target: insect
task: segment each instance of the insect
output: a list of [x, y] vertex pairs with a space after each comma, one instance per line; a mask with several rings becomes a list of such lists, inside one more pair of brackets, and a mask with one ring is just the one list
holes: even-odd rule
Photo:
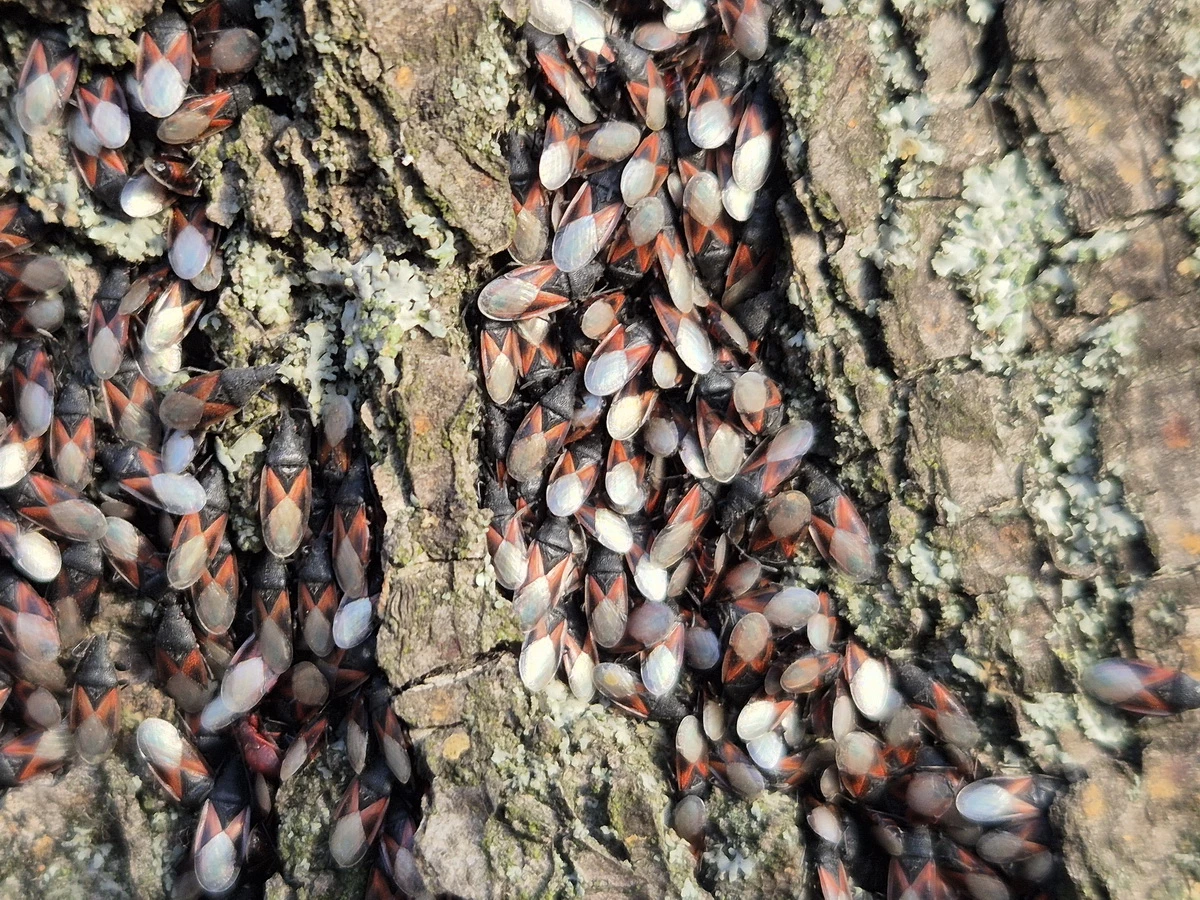
[[1182, 672], [1158, 666], [1142, 660], [1114, 658], [1097, 662], [1084, 672], [1082, 680], [1083, 689], [1096, 699], [1136, 715], [1153, 716], [1165, 716], [1200, 707], [1200, 682]]
[[68, 47], [66, 36], [59, 32], [45, 32], [31, 42], [18, 84], [15, 111], [19, 127], [28, 135], [40, 134], [58, 121], [73, 90], [78, 72], [78, 55]]
[[[374, 637], [382, 567], [369, 459], [357, 440], [352, 385], [330, 392], [321, 417], [277, 384], [278, 364], [223, 368], [195, 355], [206, 343], [192, 334], [224, 283], [224, 263], [199, 147], [213, 147], [258, 97], [259, 21], [246, 4], [215, 2], [182, 13], [171, 3], [135, 36], [136, 59], [120, 69], [91, 58], [77, 87], [78, 58], [64, 34], [49, 31], [32, 39], [13, 101], [18, 126], [32, 137], [64, 124], [81, 191], [116, 215], [167, 221], [165, 253], [136, 266], [110, 265], [80, 299], [87, 334], [60, 333], [70, 298], [87, 284], [47, 240], [41, 215], [17, 200], [0, 201], [0, 314], [8, 341], [0, 415], [0, 695], [8, 701], [0, 750], [0, 786], [7, 789], [71, 763], [98, 764], [121, 742], [124, 698], [149, 672], [173, 703], [177, 719], [143, 718], [133, 743], [151, 781], [189, 813], [182, 824], [194, 835], [175, 881], [178, 889], [216, 896], [259, 893], [282, 860], [275, 842], [274, 792], [331, 743], [351, 707], [361, 711], [364, 759], [329, 845], [335, 857], [362, 859], [380, 840], [380, 877], [390, 890], [419, 885], [412, 854], [420, 804], [406, 729], [391, 707], [392, 693], [375, 660]], [[500, 307], [532, 288], [535, 297], [514, 315], [501, 355], [518, 379], [542, 379], [559, 365], [558, 350], [536, 324], [539, 285], [565, 303], [592, 286], [548, 267], [523, 282], [497, 286]], [[209, 432], [259, 398], [280, 408], [277, 429], [262, 460], [257, 517], [242, 522], [241, 494]], [[122, 643], [95, 629], [102, 595], [122, 609], [133, 594], [149, 600], [136, 622], [121, 621]], [[549, 207], [532, 192], [529, 212], [549, 224]], [[400, 798], [384, 830], [387, 797]], [[249, 557], [246, 547], [261, 540], [266, 552]]]
[[265, 546], [275, 556], [285, 560], [296, 552], [307, 531], [312, 502], [311, 472], [308, 461], [307, 440], [300, 434], [293, 418], [286, 414], [280, 418], [280, 425], [267, 450], [264, 467], [260, 479], [259, 512]]
[[[481, 373], [487, 394], [482, 501], [493, 513], [487, 542], [499, 586], [510, 593], [523, 640], [518, 667], [527, 690], [543, 692], [560, 672], [576, 698], [605, 702], [630, 716], [676, 720], [674, 827], [699, 856], [707, 843], [707, 792], [715, 785], [749, 799], [772, 787], [801, 797], [815, 844], [815, 891], [843, 900], [863, 889], [893, 895], [1022, 895], [1047, 885], [1056, 865], [1052, 850], [1038, 871], [993, 862], [1025, 839], [999, 833], [1029, 823], [1029, 858], [1041, 852], [1053, 781], [981, 779], [970, 758], [980, 731], [950, 689], [908, 662], [897, 664], [868, 652], [837, 613], [834, 592], [793, 582], [778, 567], [797, 559], [837, 577], [870, 583], [881, 567], [868, 520], [836, 478], [814, 425], [797, 416], [769, 361], [778, 358], [779, 299], [769, 290], [781, 240], [774, 208], [782, 120], [755, 62], [769, 53], [771, 8], [754, 0], [679, 0], [627, 20], [621, 8], [606, 28], [590, 3], [533, 2], [526, 34], [549, 113], [540, 135], [508, 134], [517, 233], [509, 252], [518, 267], [498, 273], [478, 294]], [[1148, 713], [1194, 705], [1187, 677], [1116, 664], [1087, 675], [1092, 693], [1130, 711]], [[984, 842], [944, 823], [966, 819], [998, 835]], [[884, 864], [862, 865], [879, 848]]]

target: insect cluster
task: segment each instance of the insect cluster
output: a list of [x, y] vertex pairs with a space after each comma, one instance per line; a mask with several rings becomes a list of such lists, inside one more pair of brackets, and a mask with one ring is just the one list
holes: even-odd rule
[[[768, 371], [783, 303], [771, 283], [780, 238], [773, 211], [772, 169], [779, 145], [779, 124], [765, 74], [770, 8], [757, 0], [678, 0], [608, 13], [580, 0], [533, 0], [525, 33], [549, 112], [540, 137], [513, 135], [508, 145], [516, 229], [509, 253], [518, 266], [488, 283], [478, 295], [480, 363], [490, 404], [485, 423], [483, 502], [494, 513], [487, 539], [497, 581], [508, 592], [525, 638], [518, 668], [528, 690], [541, 691], [562, 671], [577, 699], [604, 701], [632, 716], [677, 722], [675, 830], [700, 854], [705, 846], [706, 795], [714, 784], [750, 799], [768, 787], [797, 792], [816, 843], [816, 879], [825, 898], [851, 898], [856, 886], [896, 897], [969, 897], [981, 900], [1047, 895], [1058, 870], [1048, 815], [1058, 782], [1038, 775], [983, 777], [972, 753], [980, 732], [955, 694], [920, 668], [870, 656], [838, 616], [831, 596], [779, 580], [786, 566], [808, 542], [831, 568], [857, 582], [873, 579], [877, 555], [864, 521], [827, 471], [807, 458], [815, 429], [786, 413], [782, 389]], [[1088, 672], [1084, 687], [1100, 699], [1136, 713], [1176, 711], [1200, 702], [1193, 680], [1134, 660], [1106, 660]]]
[[133, 742], [151, 774], [173, 801], [198, 812], [193, 841], [176, 879], [175, 897], [254, 895], [276, 867], [274, 793], [334, 739], [342, 739], [355, 775], [333, 817], [328, 850], [337, 866], [355, 866], [379, 843], [369, 889], [375, 899], [422, 893], [412, 851], [419, 799], [405, 733], [374, 657], [374, 614], [382, 579], [378, 509], [367, 459], [356, 445], [353, 406], [345, 396], [329, 403], [320, 435], [285, 408], [266, 451], [258, 487], [263, 552], [252, 559], [232, 546], [228, 487], [205, 434], [275, 380], [276, 366], [218, 370], [186, 379], [181, 373], [185, 340], [223, 276], [216, 229], [209, 221], [188, 147], [232, 125], [253, 94], [245, 79], [259, 56], [259, 38], [234, 6], [212, 3], [190, 19], [166, 11], [138, 34], [136, 66], [121, 75], [94, 71], [90, 82], [76, 86], [79, 64], [64, 35], [49, 32], [32, 41], [14, 101], [17, 122], [30, 137], [54, 128], [71, 107], [66, 130], [79, 174], [101, 204], [127, 218], [170, 212], [167, 259], [139, 273], [112, 267], [92, 299], [84, 349], [51, 334], [62, 325], [66, 269], [35, 246], [47, 231], [36, 214], [18, 201], [0, 206], [0, 261], [6, 378], [0, 406], [0, 606], [0, 695], [8, 718], [0, 745], [0, 784], [7, 788], [66, 765], [73, 756], [95, 764], [120, 740], [118, 678], [104, 634], [87, 636], [103, 590], [127, 589], [154, 602], [156, 624], [144, 643], [164, 692], [174, 701], [179, 722], [150, 717], [139, 724]]

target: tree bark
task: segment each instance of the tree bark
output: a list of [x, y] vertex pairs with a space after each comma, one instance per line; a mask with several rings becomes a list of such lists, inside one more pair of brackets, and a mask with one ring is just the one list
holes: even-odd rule
[[[1178, 897], [1200, 890], [1199, 713], [1137, 723], [1100, 708], [1077, 692], [1080, 669], [1105, 655], [1139, 655], [1200, 674], [1200, 299], [1195, 231], [1200, 181], [1200, 12], [1185, 0], [823, 0], [777, 9], [772, 81], [785, 121], [780, 217], [787, 235], [776, 287], [788, 299], [788, 399], [820, 427], [818, 450], [865, 513], [887, 563], [882, 584], [832, 584], [842, 612], [874, 648], [920, 662], [962, 693], [986, 736], [980, 759], [991, 768], [1056, 773], [1069, 785], [1054, 811], [1066, 866], [1062, 889], [1086, 897]], [[260, 103], [199, 157], [211, 188], [210, 217], [224, 226], [228, 283], [203, 327], [220, 364], [278, 361], [300, 397], [318, 407], [327, 384], [355, 391], [387, 520], [380, 656], [429, 785], [417, 847], [431, 891], [461, 897], [808, 896], [801, 808], [787, 795], [711, 801], [713, 832], [699, 867], [669, 827], [669, 732], [571, 701], [565, 689], [530, 698], [515, 675], [520, 637], [488, 574], [476, 488], [479, 393], [464, 312], [507, 244], [512, 208], [496, 137], [510, 127], [536, 128], [514, 0], [267, 0], [256, 5], [266, 39]], [[128, 739], [104, 766], [10, 790], [0, 807], [0, 829], [14, 850], [0, 865], [2, 895], [166, 897], [179, 855], [180, 819], [139, 776]], [[76, 189], [61, 139], [50, 139], [31, 165], [2, 137], [7, 185], [62, 225], [76, 291], [76, 326], [108, 256], [152, 256], [162, 235], [103, 222]], [[274, 898], [361, 897], [363, 873], [334, 873], [326, 850], [329, 813], [345, 774], [334, 750], [278, 798], [284, 869], [267, 888]], [[30, 0], [1, 26], [15, 63], [36, 20], [69, 22], [90, 61], [129, 58], [129, 37], [160, 4], [136, 0], [72, 4]], [[250, 484], [275, 399], [251, 405], [217, 435], [243, 485], [235, 498], [240, 537], [252, 544], [255, 512]], [[166, 707], [137, 648], [150, 613], [113, 597], [101, 615], [130, 645], [125, 703], [141, 717]]]

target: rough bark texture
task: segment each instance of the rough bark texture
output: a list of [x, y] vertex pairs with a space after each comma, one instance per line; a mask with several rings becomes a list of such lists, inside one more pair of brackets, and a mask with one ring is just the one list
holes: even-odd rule
[[[985, 764], [1058, 773], [1072, 784], [1056, 808], [1069, 882], [1082, 897], [1179, 897], [1200, 891], [1200, 714], [1136, 724], [1111, 715], [1075, 692], [1081, 666], [1120, 651], [1200, 671], [1200, 312], [1196, 242], [1186, 215], [1199, 207], [1200, 147], [1184, 139], [1200, 66], [1200, 15], [1187, 0], [828, 1], [787, 4], [776, 14], [775, 89], [787, 121], [785, 195], [778, 206], [788, 237], [780, 282], [804, 334], [786, 364], [794, 400], [821, 427], [820, 449], [863, 505], [888, 560], [886, 584], [833, 586], [862, 638], [883, 651], [920, 660], [963, 692], [986, 732]], [[200, 157], [215, 186], [210, 217], [231, 226], [225, 244], [230, 283], [204, 328], [220, 363], [278, 360], [299, 392], [319, 407], [324, 377], [358, 393], [388, 524], [380, 654], [430, 786], [417, 843], [430, 889], [459, 897], [804, 896], [808, 889], [799, 808], [786, 796], [714, 801], [714, 832], [699, 870], [669, 827], [668, 734], [571, 701], [564, 690], [529, 698], [515, 675], [516, 632], [487, 572], [475, 486], [478, 392], [461, 312], [507, 242], [510, 204], [496, 134], [534, 121], [516, 27], [523, 10], [478, 0], [267, 0], [257, 6], [268, 38], [262, 103]], [[0, 869], [3, 896], [165, 897], [181, 855], [180, 818], [141, 774], [126, 739], [113, 760], [8, 792], [0, 808], [0, 831], [10, 843]], [[108, 256], [137, 260], [161, 251], [161, 223], [131, 228], [102, 219], [78, 191], [60, 138], [46, 138], [33, 165], [4, 137], [4, 180], [59, 223], [75, 282], [77, 324]], [[333, 874], [326, 851], [329, 812], [346, 774], [333, 750], [277, 801], [287, 867], [268, 887], [272, 898], [360, 897], [361, 873]], [[154, 1], [27, 2], [2, 24], [10, 76], [35, 20], [68, 22], [90, 60], [128, 59], [131, 33], [159, 7]], [[144, 654], [148, 610], [111, 598], [101, 623], [123, 642], [127, 723], [166, 709]], [[250, 482], [262, 449], [255, 437], [278, 401], [259, 400], [220, 434], [230, 467], [243, 475], [237, 522], [244, 545], [254, 544]]]

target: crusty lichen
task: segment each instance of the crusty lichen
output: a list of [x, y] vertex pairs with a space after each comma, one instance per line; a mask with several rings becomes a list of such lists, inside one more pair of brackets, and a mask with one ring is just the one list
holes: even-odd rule
[[[902, 13], [911, 13], [915, 15], [922, 15], [939, 10], [959, 8], [962, 0], [893, 0], [894, 8]], [[967, 0], [966, 11], [970, 20], [977, 24], [987, 24], [995, 13], [996, 3], [992, 0]], [[876, 6], [872, 0], [822, 0], [821, 11], [828, 16], [844, 15], [855, 7]]]
[[973, 320], [984, 339], [971, 350], [986, 372], [1007, 372], [1027, 347], [1034, 309], [1039, 304], [1067, 305], [1076, 288], [1069, 266], [1085, 259], [1105, 259], [1124, 248], [1122, 235], [1102, 231], [1085, 240], [1076, 238], [1065, 209], [1066, 192], [1042, 162], [1016, 150], [995, 163], [971, 167], [964, 172], [963, 204], [956, 212], [954, 221], [933, 262], [934, 272], [953, 281], [973, 302]]
[[[1178, 65], [1191, 89], [1176, 114], [1177, 131], [1172, 146], [1172, 172], [1179, 189], [1178, 203], [1188, 217], [1189, 224], [1194, 234], [1200, 239], [1200, 83], [1200, 29], [1188, 32], [1184, 37], [1184, 52]], [[1194, 275], [1200, 275], [1200, 245], [1191, 258], [1191, 270]]]
[[431, 290], [420, 271], [407, 260], [389, 258], [377, 247], [355, 261], [336, 256], [323, 249], [309, 254], [307, 278], [315, 284], [338, 288], [350, 296], [341, 306], [340, 323], [346, 368], [352, 372], [361, 372], [373, 364], [387, 383], [394, 383], [398, 375], [396, 361], [405, 333], [418, 326], [434, 337], [444, 337], [446, 329], [431, 302]]

